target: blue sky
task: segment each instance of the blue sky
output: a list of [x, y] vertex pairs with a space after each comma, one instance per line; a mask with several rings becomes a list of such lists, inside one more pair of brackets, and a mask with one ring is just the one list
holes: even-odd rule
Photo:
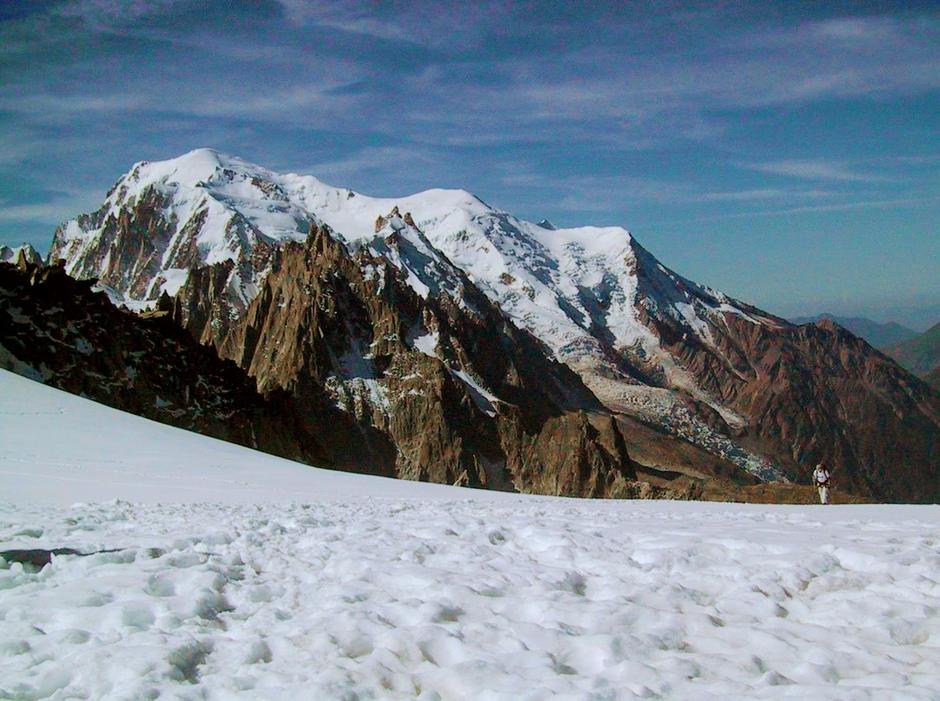
[[481, 2], [471, 4], [267, 1], [244, 3], [182, 0], [31, 2], [0, 0], [0, 244], [28, 240], [44, 251], [58, 222], [97, 207], [109, 186], [137, 160], [168, 158], [199, 146], [210, 146], [281, 171], [303, 172], [374, 195], [395, 195], [435, 187], [465, 187], [495, 205], [532, 220], [547, 217], [559, 225], [621, 224], [666, 264], [687, 276], [783, 315], [829, 311], [925, 326], [940, 319], [940, 14], [937, 3], [853, 2], [679, 2], [590, 4]]

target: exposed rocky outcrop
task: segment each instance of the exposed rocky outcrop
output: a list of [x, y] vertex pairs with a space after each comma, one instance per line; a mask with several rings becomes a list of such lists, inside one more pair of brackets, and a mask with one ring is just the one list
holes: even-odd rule
[[42, 263], [42, 257], [30, 243], [25, 243], [16, 247], [11, 247], [4, 245], [0, 245], [0, 262], [20, 266], [24, 264], [30, 264], [37, 265]]
[[76, 281], [57, 266], [44, 267], [23, 263], [18, 267], [0, 263], [0, 366], [44, 383], [147, 418], [305, 462], [330, 464], [330, 458], [313, 433], [295, 422], [290, 399], [282, 393], [273, 393], [266, 399], [258, 393], [252, 380], [232, 362], [220, 360], [211, 349], [198, 344], [163, 311], [152, 312], [145, 318], [115, 308], [104, 294], [91, 292], [93, 281]]
[[259, 390], [286, 389], [303, 408], [310, 383], [325, 387], [336, 403], [363, 426], [388, 437], [396, 452], [377, 451], [361, 458], [370, 471], [405, 478], [538, 493], [609, 497], [631, 489], [636, 474], [617, 424], [569, 368], [549, 359], [539, 341], [516, 328], [459, 270], [461, 297], [457, 301], [445, 293], [423, 300], [403, 279], [400, 269], [364, 248], [352, 253], [323, 226], [314, 226], [304, 244], [288, 243], [278, 254], [271, 272], [241, 321], [227, 329], [215, 317], [225, 309], [213, 303], [213, 280], [225, 276], [203, 268], [195, 272], [176, 300], [175, 315], [196, 337], [213, 342], [223, 357], [231, 358], [257, 379]]

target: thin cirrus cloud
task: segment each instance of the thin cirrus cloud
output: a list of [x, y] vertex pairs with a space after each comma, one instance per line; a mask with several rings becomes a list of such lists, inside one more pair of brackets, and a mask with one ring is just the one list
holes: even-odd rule
[[512, 15], [519, 3], [487, 0], [471, 3], [462, 3], [449, 0], [397, 2], [381, 5], [341, 0], [329, 3], [310, 2], [306, 0], [277, 0], [289, 22], [299, 27], [317, 27], [399, 44], [420, 46], [445, 50], [478, 46], [493, 26], [508, 25]]
[[101, 198], [104, 193], [98, 189], [90, 190], [75, 190], [52, 193], [44, 201], [22, 204], [13, 203], [8, 201], [0, 201], [0, 224], [15, 224], [38, 220], [58, 223], [64, 221], [75, 214], [83, 204], [91, 198]]
[[883, 183], [892, 182], [894, 178], [857, 170], [847, 164], [822, 160], [782, 160], [773, 162], [742, 164], [743, 167], [769, 174], [785, 176], [801, 179], [842, 182], [861, 183]]
[[701, 222], [774, 217], [784, 217], [797, 214], [847, 212], [856, 210], [879, 209], [890, 210], [900, 208], [907, 209], [925, 207], [937, 204], [940, 200], [940, 195], [885, 199], [857, 200], [824, 204], [792, 206], [767, 209], [753, 209], [745, 211], [727, 212], [716, 214], [705, 214], [687, 218], [687, 222]]
[[[715, 140], [724, 135], [727, 117], [714, 116], [715, 110], [745, 110], [837, 99], [879, 98], [935, 89], [940, 85], [940, 40], [936, 31], [938, 23], [892, 22], [887, 29], [878, 20], [857, 20], [854, 35], [843, 28], [840, 33], [858, 38], [856, 43], [830, 40], [839, 23], [812, 24], [770, 41], [771, 32], [729, 38], [692, 59], [682, 55], [632, 55], [624, 61], [618, 49], [601, 45], [542, 56], [513, 56], [482, 63], [462, 61], [438, 65], [403, 80], [404, 91], [419, 97], [412, 105], [413, 121], [434, 122], [439, 130], [502, 130], [508, 142], [519, 132], [557, 135], [559, 126], [566, 136], [586, 135], [624, 145], [660, 143], [665, 139]], [[498, 80], [486, 83], [466, 79], [482, 72]], [[833, 172], [829, 175], [851, 178], [850, 174]], [[883, 43], [872, 43], [874, 37], [882, 37]], [[513, 128], [521, 122], [527, 129]]]
[[774, 188], [761, 188], [736, 191], [714, 192], [708, 192], [693, 196], [690, 200], [698, 202], [739, 202], [762, 201], [784, 199], [817, 199], [831, 196], [833, 193], [823, 190], [794, 190]]
[[[470, 133], [495, 144], [558, 138], [602, 140], [623, 148], [647, 148], [670, 140], [713, 141], [723, 137], [726, 119], [709, 112], [843, 97], [891, 94], [940, 86], [940, 51], [936, 23], [872, 18], [807, 23], [795, 29], [727, 36], [694, 56], [633, 54], [623, 61], [615, 36], [596, 45], [491, 55], [481, 59], [456, 56], [451, 45], [419, 71], [394, 63], [379, 69], [362, 58], [316, 55], [316, 48], [245, 43], [241, 36], [228, 42], [219, 37], [202, 43], [203, 51], [237, 61], [246, 67], [246, 80], [218, 82], [212, 57], [202, 58], [206, 70], [187, 73], [192, 89], [180, 91], [177, 80], [161, 77], [156, 64], [149, 70], [145, 59], [128, 72], [155, 72], [154, 76], [135, 85], [116, 83], [111, 95], [80, 93], [65, 97], [46, 94], [24, 85], [0, 98], [0, 105], [49, 120], [78, 111], [111, 112], [161, 110], [198, 117], [227, 116], [289, 124], [341, 125], [345, 129], [451, 144]], [[344, 2], [333, 6], [284, 1], [286, 17], [302, 25], [298, 32], [313, 27], [369, 37], [384, 45], [427, 38], [427, 45], [455, 34], [478, 37], [494, 32], [490, 20], [507, 16], [507, 4], [490, 3], [468, 16], [438, 9], [422, 19], [414, 10], [398, 16], [372, 16], [362, 6]], [[123, 23], [146, 13], [157, 14], [187, 4], [180, 0], [156, 4], [86, 0], [67, 7], [72, 15], [86, 18], [92, 28]], [[267, 47], [279, 68], [269, 85], [250, 79], [264, 61]], [[186, 42], [177, 30], [162, 32], [167, 41]], [[366, 93], [354, 91], [360, 82], [370, 87]]]

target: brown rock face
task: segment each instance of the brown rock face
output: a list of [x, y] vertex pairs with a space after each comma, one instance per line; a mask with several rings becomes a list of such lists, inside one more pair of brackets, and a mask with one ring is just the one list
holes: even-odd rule
[[211, 266], [195, 266], [191, 268], [186, 281], [176, 298], [174, 316], [182, 325], [194, 331], [201, 330], [195, 336], [201, 343], [210, 343], [218, 336], [224, 336], [229, 332], [233, 319], [237, 317], [237, 310], [233, 309], [228, 290], [228, 283], [235, 265], [231, 260]]
[[68, 258], [70, 271], [78, 277], [96, 277], [104, 284], [114, 288], [123, 289], [136, 296], [145, 296], [152, 281], [160, 271], [160, 252], [171, 239], [171, 226], [163, 215], [166, 199], [154, 188], [148, 188], [133, 206], [121, 210], [117, 215], [100, 210], [93, 215], [86, 215], [82, 222], [101, 228], [92, 245], [81, 245], [80, 240], [66, 241], [60, 231], [56, 232], [49, 259]]
[[220, 360], [211, 349], [198, 345], [163, 312], [153, 312], [146, 319], [114, 307], [104, 294], [91, 292], [93, 281], [75, 281], [60, 267], [25, 266], [21, 269], [0, 263], [0, 366], [44, 383], [147, 418], [305, 462], [328, 465], [328, 459], [316, 436], [295, 423], [290, 400], [285, 396], [263, 397], [257, 393], [253, 381], [233, 363]]
[[549, 359], [538, 341], [518, 329], [468, 280], [462, 277], [462, 297], [458, 302], [445, 293], [422, 300], [402, 279], [402, 273], [383, 257], [361, 251], [352, 254], [324, 227], [314, 227], [305, 244], [286, 244], [244, 317], [227, 327], [216, 317], [225, 310], [214, 303], [213, 281], [225, 275], [200, 268], [176, 300], [176, 316], [196, 337], [213, 343], [223, 357], [232, 359], [254, 376], [261, 392], [281, 389], [290, 393], [302, 417], [316, 417], [323, 410], [316, 389], [324, 386], [352, 423], [320, 436], [334, 460], [350, 445], [344, 437], [354, 430], [371, 434], [376, 449], [359, 440], [356, 459], [346, 461], [351, 468], [412, 479], [570, 496], [611, 496], [633, 488], [634, 468], [616, 423], [570, 369]]
[[831, 322], [823, 321], [815, 325], [793, 326], [781, 320], [779, 327], [752, 323], [734, 314], [728, 314], [712, 328], [715, 348], [678, 336], [662, 325], [657, 328], [666, 348], [693, 374], [698, 384], [747, 420], [739, 435], [741, 442], [772, 458], [787, 471], [789, 478], [804, 483], [815, 462], [827, 462], [838, 479], [839, 488], [880, 500], [933, 501], [940, 499], [940, 396], [869, 345]]
[[[626, 453], [626, 445], [612, 416], [591, 416], [585, 411], [549, 419], [529, 447], [520, 468], [533, 491], [570, 496], [598, 497], [615, 495], [626, 487], [625, 478], [636, 474], [623, 475], [603, 469], [606, 464]], [[549, 472], [539, 468], [549, 464], [552, 468]]]

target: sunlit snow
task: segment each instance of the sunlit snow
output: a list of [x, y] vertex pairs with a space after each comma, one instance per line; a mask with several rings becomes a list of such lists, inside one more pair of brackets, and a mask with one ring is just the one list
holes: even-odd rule
[[936, 699], [940, 667], [940, 508], [927, 506], [769, 506], [660, 502], [604, 502], [517, 496], [316, 470], [118, 412], [0, 370], [0, 550], [71, 548], [41, 570], [15, 563], [0, 564], [0, 698], [479, 699], [616, 699], [649, 698]]

